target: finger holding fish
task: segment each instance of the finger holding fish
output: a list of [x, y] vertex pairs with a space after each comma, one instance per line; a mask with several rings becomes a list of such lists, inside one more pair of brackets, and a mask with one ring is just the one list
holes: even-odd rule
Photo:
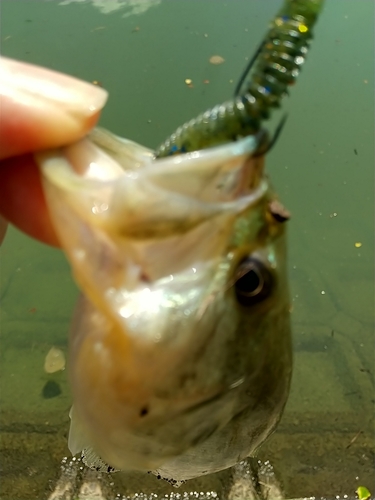
[[[10, 222], [31, 236], [54, 246], [60, 246], [51, 223], [45, 201], [40, 178], [40, 173], [32, 155], [33, 151], [64, 145], [83, 137], [95, 124], [108, 95], [105, 91], [69, 76], [29, 64], [1, 57], [0, 62], [0, 106], [1, 110], [0, 131], [0, 212], [5, 220]], [[5, 229], [6, 223], [0, 224]]]

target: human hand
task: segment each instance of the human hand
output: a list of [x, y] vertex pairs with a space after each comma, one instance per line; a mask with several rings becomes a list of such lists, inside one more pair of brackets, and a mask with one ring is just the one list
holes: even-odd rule
[[80, 139], [96, 124], [101, 110], [107, 100], [107, 92], [101, 88], [60, 73], [36, 66], [0, 57], [0, 244], [5, 232], [7, 220], [29, 235], [51, 245], [60, 246], [51, 222], [45, 201], [38, 167], [33, 158], [33, 152], [45, 149], [60, 147]]

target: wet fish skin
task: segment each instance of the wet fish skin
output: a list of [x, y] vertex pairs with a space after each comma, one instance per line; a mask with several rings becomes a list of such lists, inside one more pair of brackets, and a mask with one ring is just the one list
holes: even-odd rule
[[[257, 448], [276, 426], [287, 398], [291, 372], [291, 350], [285, 250], [285, 225], [274, 217], [269, 207], [275, 197], [263, 172], [263, 158], [250, 155], [254, 145], [248, 137], [242, 142], [188, 155], [153, 162], [148, 150], [127, 142], [111, 144], [118, 150], [112, 163], [102, 151], [110, 152], [111, 148], [96, 149], [87, 140], [65, 150], [38, 157], [44, 175], [48, 202], [77, 282], [85, 295], [78, 306], [70, 341], [70, 374], [74, 396], [74, 407], [70, 440], [72, 453], [91, 447], [106, 462], [115, 468], [150, 470], [175, 483], [232, 466]], [[237, 274], [245, 261], [253, 263], [253, 277], [268, 284], [261, 301], [247, 296]], [[100, 167], [100, 173], [89, 170], [93, 164]]]

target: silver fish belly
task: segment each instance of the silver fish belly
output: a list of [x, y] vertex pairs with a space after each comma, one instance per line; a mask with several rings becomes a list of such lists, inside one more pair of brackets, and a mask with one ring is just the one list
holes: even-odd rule
[[181, 481], [227, 468], [253, 453], [278, 424], [288, 394], [291, 372], [291, 344], [285, 248], [285, 216], [264, 173], [264, 157], [252, 154], [259, 148], [259, 137], [250, 136], [230, 144], [156, 160], [151, 150], [98, 129], [90, 137], [64, 149], [38, 154], [49, 209], [76, 280], [83, 293], [74, 321], [70, 341], [70, 375], [74, 399], [69, 445], [73, 454], [85, 449], [89, 466], [151, 471], [179, 485]]

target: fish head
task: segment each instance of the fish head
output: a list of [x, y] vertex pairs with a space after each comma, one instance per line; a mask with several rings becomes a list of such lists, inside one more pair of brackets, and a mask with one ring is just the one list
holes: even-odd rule
[[[74, 414], [87, 441], [106, 462], [119, 469], [153, 470], [211, 439], [245, 411], [253, 416], [246, 452], [273, 428], [285, 403], [290, 375], [290, 354], [289, 305], [285, 264], [285, 212], [281, 209], [264, 172], [264, 156], [257, 154], [262, 137], [252, 136], [231, 144], [156, 160], [151, 150], [97, 129], [92, 136], [60, 150], [41, 153], [37, 157], [43, 176], [48, 205], [63, 248], [72, 267], [75, 279], [83, 294], [76, 311], [70, 339], [70, 375], [74, 400]], [[82, 447], [71, 438], [72, 453]]]

